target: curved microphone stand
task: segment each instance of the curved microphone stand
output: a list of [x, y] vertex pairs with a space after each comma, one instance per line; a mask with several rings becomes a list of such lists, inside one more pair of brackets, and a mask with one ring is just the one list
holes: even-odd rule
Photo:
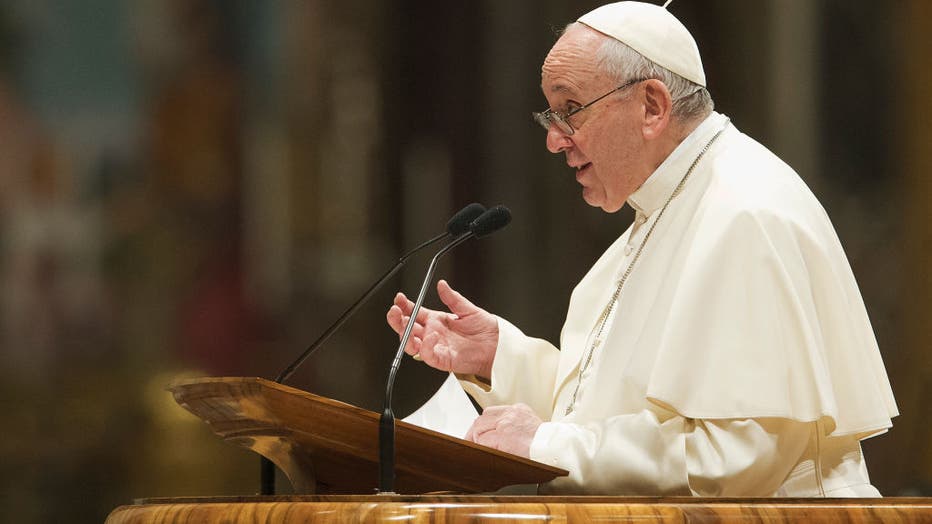
[[455, 239], [440, 250], [432, 259], [394, 359], [389, 372], [386, 388], [384, 408], [380, 417], [379, 434], [379, 474], [380, 482], [379, 493], [386, 494], [393, 493], [395, 476], [394, 468], [395, 448], [394, 444], [395, 428], [394, 415], [391, 408], [393, 388], [395, 378], [405, 353], [404, 349], [408, 341], [418, 313], [426, 294], [428, 287], [432, 280], [439, 259], [449, 251], [476, 235], [472, 230]]

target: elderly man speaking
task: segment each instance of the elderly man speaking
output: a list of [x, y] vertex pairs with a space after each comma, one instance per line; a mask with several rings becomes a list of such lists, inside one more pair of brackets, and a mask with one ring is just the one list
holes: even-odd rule
[[[714, 112], [697, 46], [687, 29], [663, 7], [637, 2], [620, 2], [599, 7], [568, 26], [543, 62], [541, 86], [550, 108], [533, 116], [545, 129], [548, 151], [563, 154], [589, 204], [612, 214], [627, 202], [637, 213], [633, 224], [610, 246], [573, 291], [558, 349], [474, 305], [441, 280], [437, 293], [450, 312], [421, 309], [406, 351], [435, 368], [455, 372], [464, 388], [485, 408], [465, 437], [475, 442], [563, 468], [571, 474], [540, 486], [540, 492], [571, 494], [834, 497], [879, 495], [869, 479], [859, 441], [889, 429], [897, 409], [862, 299], [838, 238], [823, 208], [797, 174], [776, 156], [736, 128], [725, 115]], [[387, 315], [389, 326], [400, 333], [412, 310], [413, 303], [399, 293]]]

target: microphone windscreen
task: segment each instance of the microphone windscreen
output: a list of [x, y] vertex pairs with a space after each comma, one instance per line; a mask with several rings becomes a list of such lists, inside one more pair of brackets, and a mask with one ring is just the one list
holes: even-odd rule
[[511, 220], [511, 213], [505, 206], [499, 205], [486, 211], [470, 224], [470, 230], [479, 238], [486, 236], [507, 226]]
[[476, 203], [471, 203], [460, 210], [447, 222], [446, 229], [447, 233], [454, 237], [456, 237], [470, 230], [470, 224], [487, 210], [482, 204]]

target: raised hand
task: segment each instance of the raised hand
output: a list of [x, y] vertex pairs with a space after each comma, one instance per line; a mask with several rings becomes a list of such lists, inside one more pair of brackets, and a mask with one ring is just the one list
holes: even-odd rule
[[[411, 355], [418, 355], [427, 364], [437, 369], [475, 375], [487, 379], [491, 377], [491, 369], [498, 341], [498, 324], [495, 316], [478, 307], [450, 287], [446, 280], [440, 280], [437, 285], [438, 296], [450, 312], [438, 311], [422, 307], [404, 351]], [[414, 305], [404, 294], [398, 293], [387, 315], [387, 323], [401, 337]]]

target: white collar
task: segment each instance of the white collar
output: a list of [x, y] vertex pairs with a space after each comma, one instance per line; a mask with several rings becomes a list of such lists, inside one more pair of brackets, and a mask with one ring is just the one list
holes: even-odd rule
[[686, 171], [705, 145], [720, 130], [727, 120], [726, 116], [714, 111], [691, 132], [669, 155], [661, 164], [635, 192], [630, 195], [627, 201], [630, 206], [644, 216], [649, 216], [663, 206], [683, 177]]

